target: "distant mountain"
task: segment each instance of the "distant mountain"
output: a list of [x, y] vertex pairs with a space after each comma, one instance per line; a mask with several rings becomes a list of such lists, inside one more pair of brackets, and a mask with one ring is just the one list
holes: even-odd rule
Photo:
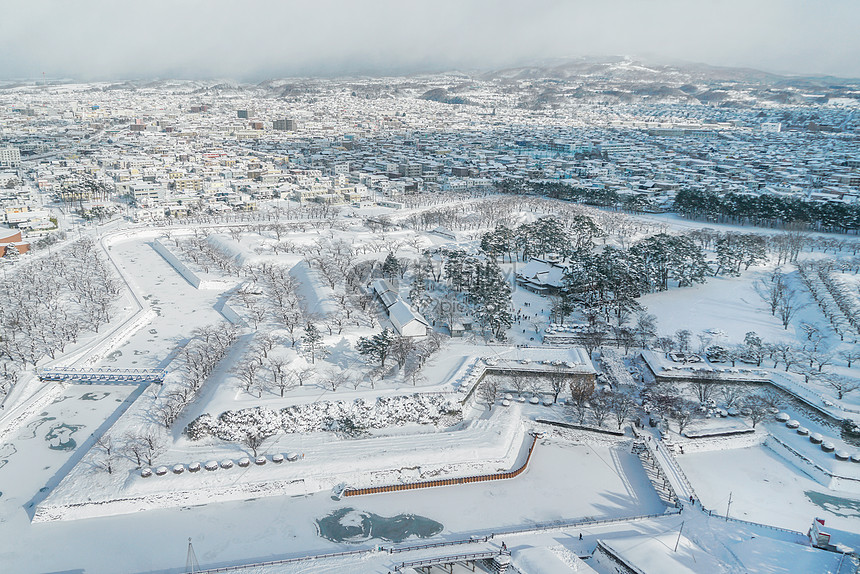
[[649, 82], [667, 84], [699, 84], [716, 82], [775, 85], [801, 87], [837, 85], [860, 86], [860, 79], [837, 78], [830, 76], [785, 76], [748, 68], [734, 68], [695, 63], [656, 64], [626, 57], [617, 56], [600, 58], [576, 58], [557, 61], [539, 65], [508, 68], [483, 73], [479, 77], [485, 80], [523, 80], [556, 79], [563, 80], [588, 79], [616, 81]]
[[484, 81], [522, 86], [530, 84], [534, 92], [525, 105], [529, 107], [552, 101], [556, 96], [547, 92], [545, 84], [554, 83], [556, 92], [563, 91], [568, 96], [582, 101], [605, 102], [632, 102], [636, 101], [694, 103], [723, 106], [736, 106], [741, 104], [742, 96], [749, 100], [770, 101], [783, 104], [799, 104], [838, 98], [858, 99], [860, 80], [819, 76], [785, 76], [748, 68], [721, 67], [698, 63], [656, 64], [621, 56], [600, 58], [578, 58], [484, 72], [476, 77]]
[[706, 81], [751, 82], [774, 82], [782, 77], [761, 71], [749, 69], [716, 67], [703, 64], [679, 64], [675, 65], [651, 64], [623, 57], [608, 57], [606, 58], [576, 58], [553, 64], [510, 68], [493, 71], [481, 75], [481, 79], [490, 80], [504, 79], [517, 80], [558, 79], [562, 80], [587, 79], [610, 81], [620, 81], [647, 82], [682, 85], [686, 83], [694, 84]]
[[451, 92], [445, 88], [433, 88], [421, 95], [420, 98], [426, 100], [449, 104], [468, 104], [469, 102], [466, 98], [459, 96], [451, 95]]

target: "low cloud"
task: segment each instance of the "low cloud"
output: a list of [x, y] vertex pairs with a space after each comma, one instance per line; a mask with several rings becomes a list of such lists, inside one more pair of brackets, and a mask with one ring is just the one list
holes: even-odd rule
[[353, 75], [498, 68], [549, 58], [588, 55], [633, 55], [648, 59], [697, 61], [718, 65], [753, 67], [776, 72], [860, 76], [860, 38], [854, 28], [860, 20], [860, 2], [837, 0], [820, 3], [797, 0], [653, 0], [581, 1], [439, 0], [432, 2], [380, 0], [261, 1], [189, 0], [151, 0], [134, 4], [104, 0], [37, 0], [19, 3], [0, 20], [0, 77], [68, 77], [91, 79], [166, 77], [257, 79], [295, 75]]

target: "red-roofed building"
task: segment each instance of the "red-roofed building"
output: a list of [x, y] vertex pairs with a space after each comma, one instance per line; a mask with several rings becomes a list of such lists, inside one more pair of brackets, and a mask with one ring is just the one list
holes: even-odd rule
[[22, 236], [20, 231], [8, 229], [0, 229], [0, 257], [5, 256], [7, 248], [10, 244], [14, 245], [21, 254], [26, 253], [30, 248], [30, 244], [22, 240]]

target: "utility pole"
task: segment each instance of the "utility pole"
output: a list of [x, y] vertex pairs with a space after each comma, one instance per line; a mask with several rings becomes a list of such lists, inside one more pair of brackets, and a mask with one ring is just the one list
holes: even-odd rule
[[682, 531], [683, 531], [684, 523], [686, 522], [682, 521], [681, 528], [680, 526], [678, 537], [674, 548], [674, 552], [677, 552], [677, 550], [679, 543]]
[[195, 553], [192, 545], [192, 541], [190, 537], [188, 539], [188, 545], [186, 565], [186, 574], [193, 574], [199, 570], [199, 564]]
[[727, 506], [726, 517], [726, 521], [728, 520], [730, 507], [732, 502], [732, 493], [730, 490], [730, 493]]

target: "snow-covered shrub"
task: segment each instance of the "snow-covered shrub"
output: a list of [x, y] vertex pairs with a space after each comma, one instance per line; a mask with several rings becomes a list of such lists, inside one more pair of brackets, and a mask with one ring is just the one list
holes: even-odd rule
[[280, 431], [287, 433], [336, 432], [349, 437], [363, 436], [369, 430], [415, 423], [448, 426], [460, 421], [461, 413], [459, 403], [451, 396], [439, 394], [417, 394], [409, 396], [379, 397], [371, 404], [360, 398], [353, 401], [324, 401], [315, 403], [294, 405], [277, 411], [266, 408], [257, 408], [223, 412], [216, 420], [209, 414], [203, 414], [189, 424], [185, 431], [189, 439], [196, 440], [209, 436], [232, 442], [240, 442], [250, 428], [266, 438]]

